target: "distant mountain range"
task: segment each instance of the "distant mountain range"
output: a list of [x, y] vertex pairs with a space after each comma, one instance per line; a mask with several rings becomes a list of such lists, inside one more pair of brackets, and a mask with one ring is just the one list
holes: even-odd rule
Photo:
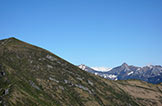
[[121, 64], [123, 65], [114, 68], [106, 72], [100, 71], [95, 70], [87, 66], [82, 64], [83, 65], [79, 65], [79, 69], [80, 67], [81, 69], [94, 74], [97, 75], [98, 75], [107, 79], [116, 80], [122, 80], [135, 79], [144, 81], [155, 84], [160, 83], [162, 82], [162, 66], [158, 65], [151, 65], [143, 67], [139, 67], [131, 65], [129, 65], [125, 63]]

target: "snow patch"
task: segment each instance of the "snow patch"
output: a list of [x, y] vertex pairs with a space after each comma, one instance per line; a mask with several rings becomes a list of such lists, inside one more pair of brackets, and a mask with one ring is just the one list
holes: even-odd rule
[[118, 76], [114, 75], [111, 74], [107, 76], [112, 79], [113, 79], [117, 77]]
[[98, 75], [98, 73], [93, 73], [96, 75]]
[[79, 68], [86, 71], [85, 68], [86, 70], [86, 66], [83, 64], [82, 64], [78, 66]]
[[101, 75], [102, 77], [112, 79], [113, 80], [117, 78], [117, 76], [112, 74], [108, 75], [109, 74], [105, 74]]
[[130, 75], [134, 73], [133, 71], [132, 71], [127, 74]]
[[103, 67], [90, 67], [93, 69], [97, 71], [106, 72], [111, 70], [113, 68]]
[[119, 79], [117, 78], [115, 78], [115, 81]]

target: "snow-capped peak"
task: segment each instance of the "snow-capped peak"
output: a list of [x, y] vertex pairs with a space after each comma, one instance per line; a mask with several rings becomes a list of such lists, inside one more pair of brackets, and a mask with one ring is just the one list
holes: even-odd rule
[[111, 70], [113, 68], [103, 67], [89, 67], [83, 64], [77, 66], [79, 67], [79, 68], [86, 71], [95, 71], [106, 72]]

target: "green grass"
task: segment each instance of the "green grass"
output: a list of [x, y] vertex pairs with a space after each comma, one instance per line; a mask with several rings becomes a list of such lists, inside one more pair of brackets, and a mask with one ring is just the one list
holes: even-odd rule
[[[0, 64], [2, 64], [5, 69], [6, 75], [0, 79], [0, 96], [2, 96], [3, 92], [6, 88], [10, 88], [9, 94], [3, 97], [3, 101], [4, 100], [8, 106], [24, 106], [22, 105], [31, 106], [37, 106], [35, 105], [44, 106], [60, 106], [64, 105], [69, 106], [84, 106], [86, 102], [91, 101], [92, 103], [97, 102], [99, 105], [104, 106], [108, 105], [115, 106], [120, 105], [127, 106], [131, 105], [132, 106], [139, 106], [137, 99], [118, 87], [116, 84], [131, 86], [127, 81], [120, 82], [116, 81], [103, 80], [102, 78], [86, 72], [82, 70], [68, 62], [49, 52], [43, 49], [20, 41], [14, 38], [12, 38], [8, 44], [4, 47], [0, 47], [0, 50], [3, 50], [3, 55], [0, 56]], [[92, 95], [87, 91], [83, 89], [79, 88], [82, 92], [81, 93], [77, 92], [75, 84], [81, 85], [87, 88], [92, 91]], [[52, 61], [46, 58], [47, 55], [54, 56], [52, 57], [57, 58], [58, 61]], [[19, 92], [22, 98], [18, 99], [14, 98], [15, 92]], [[58, 83], [49, 81], [49, 77], [53, 77], [60, 82]], [[35, 88], [31, 86], [30, 81], [40, 88], [40, 90]], [[64, 80], [67, 80], [71, 82], [71, 84], [65, 84]], [[93, 86], [88, 83], [88, 80], [92, 81], [94, 85]], [[54, 68], [48, 69], [47, 65], [50, 65]], [[64, 90], [60, 90], [59, 87], [60, 86], [64, 87]], [[77, 77], [82, 78], [82, 81], [78, 80]], [[13, 103], [12, 100], [16, 100], [16, 103]], [[84, 97], [84, 95], [88, 95], [88, 97]], [[146, 90], [145, 88], [141, 87], [140, 88]], [[32, 65], [30, 62], [32, 59]], [[38, 80], [42, 80], [39, 83]], [[139, 88], [137, 85], [136, 88]], [[142, 97], [141, 100], [142, 102]]]

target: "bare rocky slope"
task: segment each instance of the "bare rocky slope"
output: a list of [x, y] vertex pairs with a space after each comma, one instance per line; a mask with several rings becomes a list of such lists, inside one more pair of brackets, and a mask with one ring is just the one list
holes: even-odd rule
[[108, 80], [92, 74], [82, 70], [70, 63], [62, 59], [48, 51], [21, 41], [15, 38], [8, 38], [0, 41], [0, 106], [37, 106], [35, 105], [43, 106], [162, 106], [162, 84], [155, 85], [143, 82], [137, 80], [115, 81]]

